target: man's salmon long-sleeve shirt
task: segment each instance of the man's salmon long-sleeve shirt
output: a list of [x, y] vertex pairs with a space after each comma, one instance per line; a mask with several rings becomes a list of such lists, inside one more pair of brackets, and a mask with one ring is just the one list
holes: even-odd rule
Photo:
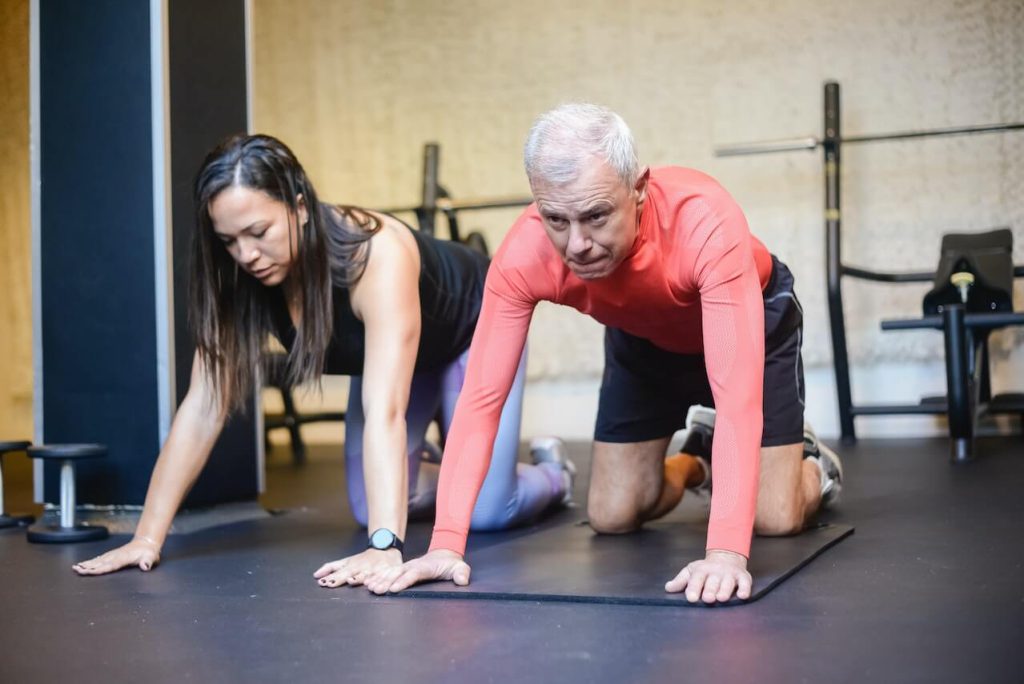
[[604, 324], [647, 340], [665, 350], [681, 354], [703, 354], [717, 412], [712, 456], [715, 472], [707, 548], [729, 550], [748, 557], [756, 503], [761, 433], [765, 335], [762, 291], [771, 276], [771, 256], [763, 244], [751, 235], [744, 215], [732, 197], [711, 177], [692, 169], [667, 167], [652, 169], [635, 241], [628, 256], [608, 277], [582, 281], [569, 270], [547, 236], [535, 205], [528, 207], [512, 227], [491, 264], [486, 281], [483, 304], [470, 349], [466, 379], [448, 435], [441, 470], [431, 550], [447, 549], [464, 554], [472, 510], [488, 469], [502, 408], [512, 384], [536, 303], [546, 301], [571, 307]]

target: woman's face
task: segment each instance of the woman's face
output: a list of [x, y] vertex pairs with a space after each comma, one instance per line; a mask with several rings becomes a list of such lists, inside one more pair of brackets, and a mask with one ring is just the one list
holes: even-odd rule
[[307, 223], [308, 215], [303, 198], [299, 195], [297, 216], [290, 211], [288, 206], [260, 191], [240, 186], [231, 186], [217, 194], [210, 203], [208, 210], [216, 234], [223, 243], [228, 252], [241, 268], [268, 287], [278, 285], [286, 279], [294, 261], [298, 242], [298, 230]]

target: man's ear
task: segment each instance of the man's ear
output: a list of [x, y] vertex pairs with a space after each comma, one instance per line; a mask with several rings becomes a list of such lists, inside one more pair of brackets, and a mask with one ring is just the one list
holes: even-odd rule
[[645, 167], [638, 178], [634, 186], [633, 190], [635, 194], [638, 209], [641, 209], [646, 199], [650, 174], [650, 167]]

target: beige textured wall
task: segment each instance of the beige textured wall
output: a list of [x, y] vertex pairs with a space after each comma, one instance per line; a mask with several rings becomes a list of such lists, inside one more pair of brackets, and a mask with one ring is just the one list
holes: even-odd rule
[[32, 432], [31, 284], [30, 235], [29, 142], [29, 0], [4, 0], [0, 5], [0, 439], [31, 439]]
[[[590, 2], [454, 0], [337, 1], [333, 0], [254, 0], [254, 129], [278, 135], [294, 147], [325, 198], [377, 207], [417, 201], [423, 142], [442, 143], [442, 182], [460, 199], [527, 193], [519, 147], [535, 114], [570, 98], [597, 101], [617, 109], [633, 127], [643, 160], [652, 164], [676, 163], [701, 168], [718, 177], [741, 202], [756, 233], [793, 268], [807, 315], [806, 360], [813, 367], [830, 359], [824, 291], [821, 163], [812, 152], [719, 160], [711, 154], [715, 144], [821, 134], [821, 82], [837, 78], [844, 88], [844, 129], [849, 134], [1024, 120], [1024, 5], [1018, 0], [799, 0], [707, 2], [596, 0]], [[1024, 132], [847, 147], [844, 160], [845, 251], [847, 261], [880, 269], [933, 269], [941, 232], [1011, 224], [1017, 241], [1016, 262], [1024, 261]], [[942, 358], [939, 336], [927, 333], [879, 333], [878, 319], [917, 313], [923, 286], [896, 288], [854, 283], [846, 289], [851, 353], [857, 363]], [[577, 314], [542, 306], [532, 332], [531, 377], [593, 377], [602, 365], [599, 327]], [[493, 212], [466, 220], [499, 241], [516, 212]]]

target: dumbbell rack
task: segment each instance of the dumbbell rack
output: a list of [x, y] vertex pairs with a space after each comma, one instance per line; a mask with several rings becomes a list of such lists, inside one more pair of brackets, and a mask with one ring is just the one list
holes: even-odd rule
[[106, 527], [84, 523], [78, 523], [76, 517], [76, 497], [74, 467], [75, 461], [105, 456], [107, 452], [106, 446], [95, 444], [61, 444], [28, 447], [27, 452], [29, 457], [59, 462], [61, 470], [60, 491], [60, 515], [59, 524], [51, 524], [37, 523], [29, 528], [27, 534], [28, 541], [38, 543], [67, 543], [106, 539], [109, 533]]

